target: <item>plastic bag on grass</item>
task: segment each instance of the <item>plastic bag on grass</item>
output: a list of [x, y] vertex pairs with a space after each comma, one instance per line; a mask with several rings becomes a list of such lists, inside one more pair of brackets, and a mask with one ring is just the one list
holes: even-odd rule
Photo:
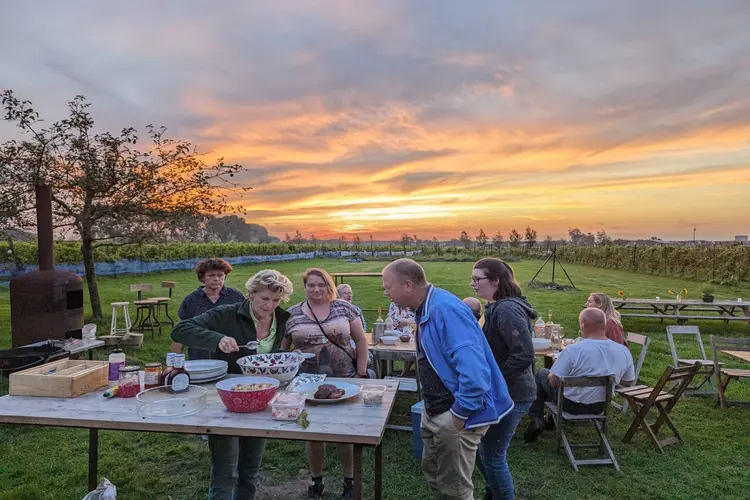
[[117, 494], [116, 487], [106, 478], [102, 477], [101, 481], [95, 490], [88, 493], [82, 500], [116, 500]]

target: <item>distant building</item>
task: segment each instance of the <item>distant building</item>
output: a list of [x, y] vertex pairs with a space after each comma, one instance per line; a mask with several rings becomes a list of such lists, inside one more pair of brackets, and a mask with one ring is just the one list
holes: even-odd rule
[[748, 242], [748, 235], [736, 235], [734, 241], [737, 242], [745, 244], [749, 243]]

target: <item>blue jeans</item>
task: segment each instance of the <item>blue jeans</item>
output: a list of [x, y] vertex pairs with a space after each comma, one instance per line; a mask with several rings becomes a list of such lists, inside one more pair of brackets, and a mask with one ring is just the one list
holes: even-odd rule
[[208, 500], [253, 500], [257, 491], [260, 475], [260, 471], [266, 440], [262, 438], [255, 438], [209, 435], [208, 439], [212, 466]]
[[480, 470], [484, 476], [487, 487], [492, 491], [493, 500], [514, 500], [514, 485], [507, 461], [507, 450], [518, 425], [521, 419], [531, 406], [531, 402], [515, 403], [514, 409], [500, 422], [491, 426], [481, 441], [478, 450], [478, 462]]

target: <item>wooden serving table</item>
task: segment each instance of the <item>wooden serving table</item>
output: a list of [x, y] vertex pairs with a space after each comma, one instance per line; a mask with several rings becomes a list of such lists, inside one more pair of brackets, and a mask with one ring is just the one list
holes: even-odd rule
[[642, 299], [636, 298], [630, 299], [612, 298], [613, 304], [623, 317], [666, 319], [671, 319], [683, 324], [689, 320], [718, 320], [726, 322], [733, 321], [744, 321], [750, 323], [750, 301], [724, 300], [716, 300], [710, 303], [699, 300], [656, 299], [652, 298]]
[[345, 278], [364, 277], [373, 277], [382, 278], [382, 272], [340, 272], [338, 273], [329, 273], [334, 279], [335, 285], [344, 284]]
[[[354, 498], [363, 499], [363, 446], [375, 446], [375, 499], [382, 499], [382, 454], [381, 445], [387, 421], [393, 408], [398, 385], [397, 381], [384, 380], [376, 382], [386, 386], [382, 404], [365, 406], [360, 395], [339, 403], [324, 404], [308, 403], [306, 407], [310, 424], [306, 430], [294, 423], [272, 420], [270, 406], [264, 412], [250, 413], [232, 413], [227, 411], [212, 383], [203, 385], [208, 391], [206, 408], [198, 413], [184, 417], [168, 418], [146, 418], [138, 416], [136, 398], [102, 398], [103, 389], [76, 398], [60, 398], [5, 396], [0, 398], [0, 423], [84, 428], [89, 429], [89, 457], [88, 490], [94, 490], [98, 482], [98, 429], [144, 432], [217, 435], [354, 444]], [[327, 378], [326, 383], [344, 382], [361, 385], [374, 383], [365, 379], [348, 379]]]

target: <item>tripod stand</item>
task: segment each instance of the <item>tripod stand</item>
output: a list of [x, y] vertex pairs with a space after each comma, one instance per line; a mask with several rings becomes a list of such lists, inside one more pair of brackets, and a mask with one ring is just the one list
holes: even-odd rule
[[533, 284], [537, 277], [541, 272], [550, 260], [552, 261], [552, 279], [551, 283], [552, 287], [559, 288], [560, 286], [555, 283], [556, 264], [560, 264], [559, 265], [574, 290], [578, 290], [570, 277], [564, 268], [556, 253], [556, 245], [555, 245], [545, 261], [529, 283], [529, 287]]

